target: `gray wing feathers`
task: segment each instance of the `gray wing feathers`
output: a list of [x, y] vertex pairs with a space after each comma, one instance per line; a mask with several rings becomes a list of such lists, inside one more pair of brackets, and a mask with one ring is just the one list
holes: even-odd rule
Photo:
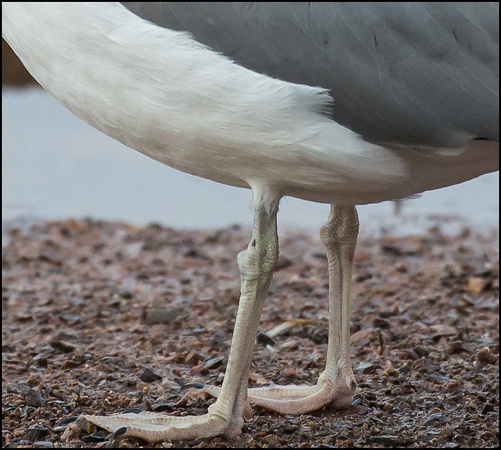
[[198, 41], [228, 56], [249, 69], [288, 81], [327, 88], [334, 99], [331, 115], [335, 120], [360, 134], [368, 141], [390, 145], [412, 145], [442, 147], [454, 147], [467, 136], [499, 140], [499, 5], [495, 3], [310, 3], [179, 3], [138, 2], [124, 4], [138, 15], [161, 26], [190, 32]]

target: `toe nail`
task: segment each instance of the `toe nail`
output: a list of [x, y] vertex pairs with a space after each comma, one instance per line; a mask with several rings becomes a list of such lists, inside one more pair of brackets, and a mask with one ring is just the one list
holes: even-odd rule
[[118, 437], [124, 435], [127, 431], [127, 427], [121, 427], [123, 428], [119, 428], [114, 434], [114, 437]]

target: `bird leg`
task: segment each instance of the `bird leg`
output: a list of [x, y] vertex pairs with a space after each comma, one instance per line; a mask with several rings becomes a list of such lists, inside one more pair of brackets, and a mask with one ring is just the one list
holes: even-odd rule
[[181, 417], [149, 412], [116, 414], [108, 416], [83, 415], [89, 422], [122, 436], [134, 436], [150, 441], [193, 439], [223, 434], [230, 438], [238, 436], [244, 423], [243, 416], [244, 410], [248, 405], [247, 395], [248, 377], [260, 315], [278, 257], [278, 240], [276, 220], [277, 206], [270, 212], [260, 207], [256, 207], [252, 237], [248, 247], [238, 255], [238, 264], [241, 275], [241, 293], [227, 367], [223, 383], [217, 401], [209, 407], [208, 413], [200, 416], [187, 416]]
[[304, 414], [318, 409], [328, 404], [337, 408], [344, 408], [350, 406], [352, 399], [352, 393], [357, 385], [351, 367], [349, 351], [350, 335], [350, 295], [353, 259], [358, 232], [358, 218], [355, 206], [339, 206], [331, 205], [331, 211], [327, 224], [320, 228], [320, 237], [326, 248], [328, 261], [329, 281], [329, 335], [326, 368], [319, 377], [316, 386], [275, 386], [267, 388], [257, 388], [249, 389], [248, 394], [249, 402], [283, 414]]

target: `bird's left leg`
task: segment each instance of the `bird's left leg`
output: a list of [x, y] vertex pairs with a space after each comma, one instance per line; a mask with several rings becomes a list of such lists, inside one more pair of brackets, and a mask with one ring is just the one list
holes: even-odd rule
[[236, 437], [240, 432], [244, 422], [243, 418], [244, 412], [248, 405], [247, 397], [248, 377], [260, 315], [278, 257], [278, 240], [276, 218], [278, 207], [278, 201], [268, 209], [262, 206], [255, 206], [254, 226], [251, 240], [247, 248], [238, 255], [238, 264], [241, 275], [241, 293], [225, 377], [216, 402], [209, 407], [208, 413], [200, 416], [171, 416], [159, 413], [143, 412], [139, 414], [123, 413], [106, 416], [83, 415], [88, 421], [122, 436], [134, 436], [150, 441], [193, 439], [223, 434], [231, 438]]
[[303, 414], [328, 405], [338, 408], [348, 407], [352, 400], [352, 393], [357, 385], [351, 367], [349, 351], [350, 335], [350, 296], [353, 260], [358, 231], [358, 216], [354, 206], [340, 206], [332, 205], [330, 215], [327, 224], [320, 229], [320, 237], [326, 248], [329, 276], [329, 336], [326, 367], [317, 381], [317, 385], [307, 386], [275, 386], [267, 388], [253, 388], [248, 391], [249, 402], [283, 414]]

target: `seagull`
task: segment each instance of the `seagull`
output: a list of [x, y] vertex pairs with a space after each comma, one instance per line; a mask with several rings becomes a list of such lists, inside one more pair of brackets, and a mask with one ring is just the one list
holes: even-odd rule
[[[241, 294], [225, 377], [221, 387], [206, 387], [217, 399], [205, 415], [180, 417], [153, 413], [119, 413], [108, 416], [84, 415], [85, 419], [120, 436], [134, 436], [152, 442], [224, 435], [231, 439], [239, 435], [251, 403], [284, 414], [304, 414], [329, 405], [340, 408], [350, 406], [356, 385], [349, 354], [350, 289], [354, 254], [359, 225], [355, 205], [406, 198], [422, 192], [462, 182], [499, 169], [499, 7], [497, 3], [230, 3], [2, 2], [2, 35], [35, 79], [62, 104], [85, 122], [129, 147], [178, 170], [229, 185], [252, 189], [254, 220], [250, 243], [237, 257], [241, 278]], [[329, 279], [329, 338], [325, 369], [314, 386], [278, 386], [248, 389], [248, 377], [259, 319], [278, 257], [277, 215], [280, 199], [286, 195], [331, 205], [330, 215], [319, 233], [327, 252]]]

